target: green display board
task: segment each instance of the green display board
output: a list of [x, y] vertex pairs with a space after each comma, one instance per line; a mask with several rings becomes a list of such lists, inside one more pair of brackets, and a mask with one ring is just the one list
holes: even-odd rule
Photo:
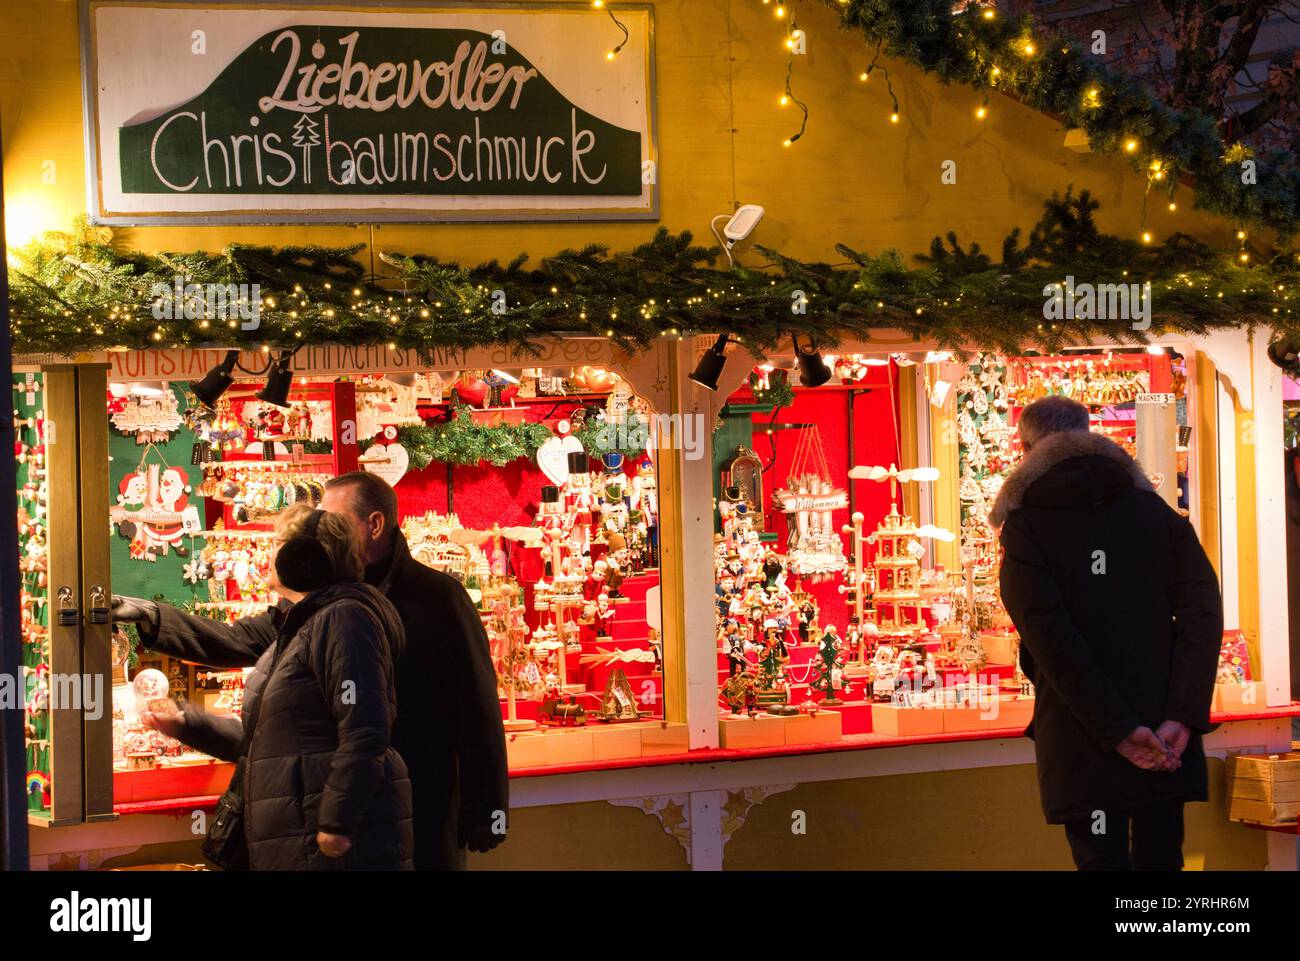
[[[179, 604], [208, 599], [206, 583], [185, 580], [186, 565], [196, 564], [205, 540], [181, 529], [180, 521], [145, 522], [131, 517], [133, 510], [148, 506], [159, 512], [180, 514], [192, 506], [200, 520], [204, 517], [204, 500], [196, 494], [203, 478], [201, 467], [190, 464], [197, 435], [185, 425], [168, 434], [166, 441], [140, 444], [135, 434], [125, 434], [110, 424], [109, 507], [125, 509], [125, 514], [115, 512], [110, 549], [113, 589], [115, 593], [152, 598], [158, 596]], [[189, 408], [188, 383], [171, 383], [168, 388], [176, 395], [180, 411]], [[150, 487], [150, 467], [156, 468], [152, 491]]]
[[510, 45], [475, 30], [365, 27], [309, 25], [267, 32], [235, 57], [200, 96], [149, 119], [120, 127], [118, 139], [123, 191], [130, 193], [173, 194], [486, 194], [572, 196], [640, 195], [642, 191], [642, 142], [637, 131], [621, 129], [575, 106]]

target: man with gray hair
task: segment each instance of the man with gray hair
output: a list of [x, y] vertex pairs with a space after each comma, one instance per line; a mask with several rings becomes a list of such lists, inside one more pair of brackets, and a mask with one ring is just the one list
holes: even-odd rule
[[1089, 430], [1089, 409], [1067, 398], [1049, 396], [1025, 409], [1017, 426], [1026, 455], [1000, 491], [990, 515], [1005, 551], [1000, 578], [1002, 600], [1020, 635], [1020, 664], [1037, 689], [1033, 720], [1026, 734], [1034, 740], [1041, 799], [1047, 822], [1062, 824], [1079, 870], [1181, 870], [1184, 802], [1207, 799], [1207, 772], [1200, 736], [1211, 728], [1209, 715], [1222, 633], [1222, 606], [1217, 578], [1190, 524], [1158, 496], [1140, 466], [1116, 443]]

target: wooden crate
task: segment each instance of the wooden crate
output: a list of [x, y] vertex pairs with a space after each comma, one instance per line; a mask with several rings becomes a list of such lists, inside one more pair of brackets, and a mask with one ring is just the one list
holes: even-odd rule
[[1232, 820], [1271, 825], [1294, 823], [1300, 814], [1300, 752], [1289, 752], [1284, 754], [1262, 755], [1232, 755], [1227, 758], [1227, 766], [1229, 805], [1228, 818]]
[[749, 749], [781, 746], [785, 744], [785, 717], [760, 713], [753, 717], [745, 716], [724, 716], [719, 718], [719, 743], [722, 748], [735, 749]]
[[842, 719], [839, 712], [831, 709], [821, 709], [815, 715], [805, 713], [785, 718], [785, 744], [790, 745], [805, 745], [838, 741], [842, 739]]
[[936, 708], [912, 708], [896, 707], [891, 704], [873, 704], [872, 709], [872, 732], [892, 736], [923, 736], [943, 733], [944, 712]]

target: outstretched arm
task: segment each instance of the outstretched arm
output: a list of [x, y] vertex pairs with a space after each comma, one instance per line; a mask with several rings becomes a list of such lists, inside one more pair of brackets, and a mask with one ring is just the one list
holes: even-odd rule
[[275, 618], [270, 608], [263, 614], [241, 619], [229, 624], [183, 612], [169, 605], [141, 599], [114, 595], [113, 601], [113, 620], [137, 623], [144, 647], [162, 654], [216, 667], [233, 668], [252, 666], [276, 639]]

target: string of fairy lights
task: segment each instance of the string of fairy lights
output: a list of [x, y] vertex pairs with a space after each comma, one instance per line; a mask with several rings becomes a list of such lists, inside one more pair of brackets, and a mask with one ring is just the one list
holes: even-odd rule
[[[997, 25], [1002, 15], [992, 3], [975, 2], [954, 11], [953, 16], [967, 26], [956, 30], [957, 41], [968, 41], [961, 55], [973, 61], [973, 72], [981, 78], [987, 90], [973, 113], [976, 122], [989, 118], [991, 107], [987, 91], [1005, 92], [1013, 97], [1033, 82], [1049, 44], [1057, 45], [1063, 60], [1076, 53], [1068, 42], [1040, 33], [1030, 19], [1021, 17], [1011, 31]], [[1162, 155], [1159, 144], [1148, 144], [1134, 132], [1121, 134], [1118, 145], [1123, 154], [1144, 168], [1147, 181], [1137, 235], [1144, 246], [1157, 241], [1147, 224], [1147, 197], [1154, 187], [1168, 192], [1167, 210], [1172, 214], [1179, 209], [1173, 195], [1183, 173], [1170, 156]], [[797, 25], [791, 7], [782, 0], [761, 0], [761, 5], [770, 9], [774, 18], [786, 24], [784, 41], [787, 51], [785, 86], [777, 101], [780, 107], [799, 106], [801, 116], [798, 131], [781, 141], [788, 148], [801, 139], [808, 129], [809, 111], [807, 104], [793, 95], [792, 82], [795, 55], [806, 48], [807, 34]], [[880, 62], [885, 38], [877, 37], [873, 57], [857, 77], [865, 84], [878, 69], [884, 75], [890, 106], [887, 121], [892, 125], [900, 124], [901, 110], [887, 67]], [[1078, 96], [1080, 111], [1095, 118], [1102, 114], [1108, 102], [1104, 82], [1086, 78]], [[1221, 159], [1229, 167], [1251, 158], [1251, 149], [1237, 143], [1226, 148]], [[1239, 263], [1249, 263], [1253, 255], [1246, 242], [1245, 223], [1238, 221]], [[840, 8], [846, 20], [860, 5], [858, 0], [822, 0], [827, 5]], [[1103, 137], [1092, 147], [1102, 151], [1108, 147]], [[1092, 72], [1104, 75], [1104, 67]]]
[[[982, 261], [953, 272], [940, 263], [909, 270], [896, 253], [871, 256], [839, 248], [852, 262], [847, 268], [801, 262], [766, 247], [767, 267], [724, 271], [711, 267], [714, 251], [694, 246], [689, 235], [661, 231], [648, 244], [613, 256], [603, 248], [563, 252], [534, 270], [464, 268], [454, 263], [381, 254], [397, 277], [374, 278], [349, 259], [356, 251], [310, 248], [305, 258], [316, 265], [299, 270], [286, 261], [270, 272], [255, 265], [241, 272], [248, 279], [301, 275], [303, 283], [266, 283], [259, 329], [245, 335], [238, 322], [205, 317], [161, 321], [146, 290], [177, 271], [177, 254], [155, 259], [118, 250], [102, 239], [49, 244], [13, 273], [15, 342], [24, 350], [126, 346], [184, 346], [225, 338], [270, 350], [308, 342], [385, 344], [389, 349], [535, 343], [538, 337], [571, 334], [609, 337], [627, 346], [644, 346], [656, 338], [725, 332], [762, 350], [792, 333], [826, 342], [888, 325], [978, 345], [1021, 336], [1046, 340], [1087, 335], [1095, 326], [1035, 323], [1043, 307], [1040, 277], [1056, 282], [1060, 261], [1043, 266]], [[1270, 319], [1292, 329], [1292, 292], [1300, 281], [1300, 255], [1264, 255], [1251, 246], [1245, 222], [1238, 223], [1235, 262], [1213, 250], [1195, 254], [1193, 270], [1174, 268], [1146, 224], [1147, 194], [1169, 190], [1169, 211], [1178, 209], [1171, 192], [1183, 171], [1152, 136], [1135, 129], [1108, 139], [1092, 129], [1098, 148], [1119, 151], [1147, 173], [1140, 236], [1129, 241], [1097, 235], [1110, 246], [1103, 267], [1147, 281], [1168, 294], [1165, 320], [1151, 331], [1233, 326]], [[989, 117], [989, 90], [1018, 98], [1055, 42], [1025, 19], [1008, 26], [990, 5], [971, 4], [956, 17], [955, 37], [969, 41], [964, 57], [985, 95], [975, 112], [976, 123]], [[801, 122], [781, 143], [791, 148], [809, 128], [809, 106], [795, 94], [795, 60], [809, 40], [785, 1], [760, 0], [782, 24], [786, 70], [777, 108], [797, 107]], [[1103, 114], [1117, 93], [1100, 66], [1079, 73], [1077, 118]], [[883, 58], [894, 54], [879, 35], [858, 80], [883, 75], [890, 108], [886, 123], [899, 124], [902, 111]], [[230, 249], [220, 255], [190, 254], [186, 271], [198, 282], [230, 282]], [[606, 57], [614, 61], [629, 43], [629, 32], [608, 0], [592, 0], [591, 7], [608, 15], [621, 37]], [[1235, 144], [1222, 153], [1225, 165], [1249, 159], [1249, 149]], [[806, 296], [807, 314], [791, 315], [791, 293]], [[864, 0], [821, 0], [851, 14]], [[504, 287], [512, 293], [504, 310], [493, 298]]]

